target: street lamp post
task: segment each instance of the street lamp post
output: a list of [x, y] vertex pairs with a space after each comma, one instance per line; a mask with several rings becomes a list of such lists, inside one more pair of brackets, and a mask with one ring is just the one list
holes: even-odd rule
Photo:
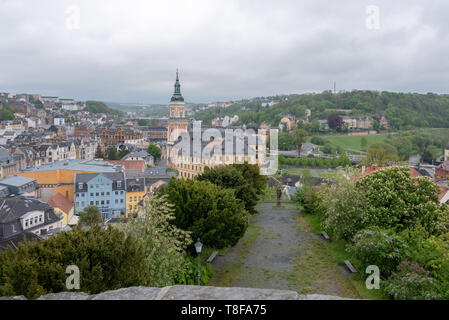
[[200, 256], [203, 244], [200, 242], [200, 238], [198, 238], [197, 242], [195, 244], [195, 248], [198, 255], [198, 272], [197, 276], [198, 280], [198, 286], [200, 286]]

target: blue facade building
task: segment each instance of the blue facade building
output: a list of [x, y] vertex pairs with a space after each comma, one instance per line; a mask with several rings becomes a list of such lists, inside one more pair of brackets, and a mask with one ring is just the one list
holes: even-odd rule
[[124, 217], [126, 212], [126, 180], [123, 172], [115, 172], [113, 173], [93, 173], [75, 174], [74, 199], [74, 206], [75, 214], [79, 215], [87, 206], [94, 206], [98, 207], [104, 218], [111, 218]]

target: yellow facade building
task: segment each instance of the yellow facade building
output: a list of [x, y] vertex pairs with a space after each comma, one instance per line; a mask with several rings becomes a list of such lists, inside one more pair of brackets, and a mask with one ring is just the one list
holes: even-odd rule
[[138, 213], [139, 208], [139, 204], [143, 199], [146, 193], [145, 190], [145, 178], [141, 177], [142, 178], [134, 178], [126, 180], [126, 217], [133, 215]]

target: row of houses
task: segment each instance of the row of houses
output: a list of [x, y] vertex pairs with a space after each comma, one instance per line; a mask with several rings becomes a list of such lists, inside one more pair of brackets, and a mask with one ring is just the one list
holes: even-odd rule
[[69, 230], [78, 223], [79, 214], [88, 206], [96, 206], [100, 211], [104, 220], [134, 216], [143, 208], [145, 198], [173, 178], [177, 178], [177, 172], [168, 172], [164, 169], [145, 168], [143, 160], [124, 160], [117, 163], [94, 160], [88, 161], [71, 160], [60, 161], [30, 169], [8, 178], [0, 180], [0, 250], [4, 250], [9, 245], [15, 249], [24, 236], [28, 239], [40, 239], [59, 232]]

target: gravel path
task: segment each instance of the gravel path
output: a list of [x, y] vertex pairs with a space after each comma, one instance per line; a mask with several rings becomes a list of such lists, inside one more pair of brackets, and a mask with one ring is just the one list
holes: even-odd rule
[[[238, 268], [229, 286], [238, 287], [268, 288], [277, 289], [288, 289], [300, 292], [302, 288], [298, 285], [292, 285], [288, 278], [291, 273], [294, 264], [291, 260], [296, 260], [303, 255], [308, 241], [316, 235], [308, 233], [301, 232], [298, 228], [295, 215], [299, 211], [286, 209], [281, 210], [277, 209], [273, 209], [275, 203], [261, 203], [257, 208], [260, 213], [252, 218], [252, 231], [253, 238], [257, 230], [257, 237], [252, 239], [249, 231], [240, 241], [237, 245], [228, 251], [225, 256], [218, 256], [213, 264], [215, 270], [229, 269], [233, 266]], [[218, 279], [212, 279], [212, 284], [221, 282]]]

